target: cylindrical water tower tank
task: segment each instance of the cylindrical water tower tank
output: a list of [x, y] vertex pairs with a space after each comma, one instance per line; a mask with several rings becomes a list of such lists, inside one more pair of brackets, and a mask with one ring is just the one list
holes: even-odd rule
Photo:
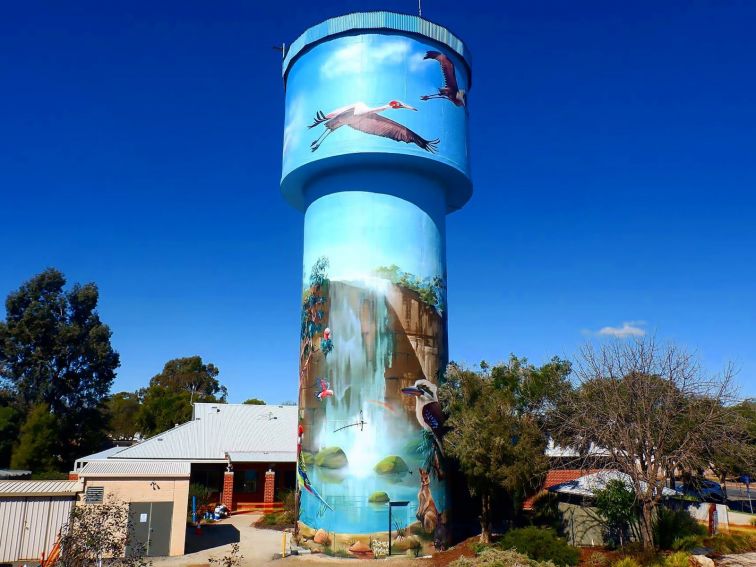
[[416, 16], [374, 11], [333, 18], [306, 30], [287, 50], [282, 70], [287, 93], [281, 188], [286, 200], [305, 213], [299, 388], [298, 477], [299, 492], [298, 525], [301, 538], [359, 554], [372, 543], [379, 554], [391, 528], [393, 551], [410, 548], [422, 553], [445, 544], [453, 518], [448, 495], [443, 448], [444, 424], [437, 397], [437, 385], [447, 362], [445, 215], [462, 207], [471, 196], [467, 132], [468, 95], [471, 79], [469, 54], [463, 42], [446, 29]]

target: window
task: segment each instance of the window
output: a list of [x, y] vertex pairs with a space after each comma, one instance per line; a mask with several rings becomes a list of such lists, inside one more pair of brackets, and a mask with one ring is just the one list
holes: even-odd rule
[[257, 492], [257, 470], [236, 470], [234, 477], [234, 492]]
[[104, 487], [87, 487], [84, 500], [86, 504], [97, 504], [103, 502], [104, 494]]

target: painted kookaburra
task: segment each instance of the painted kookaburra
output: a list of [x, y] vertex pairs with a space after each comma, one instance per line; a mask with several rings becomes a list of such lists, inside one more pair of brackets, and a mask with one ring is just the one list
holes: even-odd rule
[[437, 397], [437, 386], [431, 382], [425, 379], [418, 379], [413, 386], [404, 388], [401, 390], [404, 395], [416, 396], [416, 416], [418, 421], [422, 428], [432, 433], [439, 451], [443, 454], [441, 441], [444, 418], [441, 407]]

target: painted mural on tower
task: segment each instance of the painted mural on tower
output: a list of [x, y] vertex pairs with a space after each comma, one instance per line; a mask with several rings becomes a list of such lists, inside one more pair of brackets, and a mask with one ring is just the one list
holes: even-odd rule
[[[444, 546], [446, 541], [447, 502], [444, 488], [443, 419], [437, 397], [438, 378], [446, 361], [446, 298], [443, 238], [433, 221], [418, 207], [397, 197], [363, 192], [344, 192], [326, 196], [313, 203], [307, 211], [305, 242], [305, 265], [300, 344], [300, 442], [299, 446], [300, 518], [302, 535], [314, 537], [318, 528], [330, 534], [376, 534], [388, 531], [386, 503], [390, 500], [409, 501], [408, 507], [395, 510], [393, 530], [403, 534], [398, 546], [418, 549]], [[392, 234], [382, 229], [388, 217], [406, 219], [404, 234]], [[338, 234], [351, 234], [347, 242]]]
[[339, 154], [376, 151], [422, 155], [453, 165], [463, 171], [467, 169], [466, 121], [468, 84], [463, 65], [456, 53], [444, 53], [432, 43], [404, 36], [373, 33], [335, 38], [311, 48], [307, 55], [307, 65], [293, 65], [287, 78], [287, 90], [293, 94], [287, 98], [283, 151], [283, 176], [312, 160]]
[[[374, 180], [366, 179], [363, 186], [349, 187], [312, 197], [305, 212], [304, 256], [300, 345], [298, 458], [299, 534], [305, 545], [366, 556], [388, 539], [388, 501], [408, 502], [392, 511], [392, 550], [420, 554], [447, 546], [450, 515], [444, 455], [444, 420], [436, 392], [447, 361], [445, 236], [443, 203], [424, 210], [408, 195], [423, 188], [379, 188]], [[312, 47], [307, 54], [307, 65], [294, 65], [288, 75], [283, 175], [324, 157], [369, 152], [418, 155], [466, 170], [467, 75], [456, 53], [444, 53], [432, 42], [401, 35], [371, 33], [338, 37]]]

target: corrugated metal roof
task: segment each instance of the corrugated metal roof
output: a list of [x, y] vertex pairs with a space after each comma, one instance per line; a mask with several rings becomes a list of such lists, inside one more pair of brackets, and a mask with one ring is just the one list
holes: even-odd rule
[[571, 481], [575, 480], [581, 477], [599, 471], [591, 469], [589, 470], [581, 469], [553, 469], [548, 471], [545, 480], [538, 493], [527, 498], [523, 503], [522, 508], [525, 510], [532, 510], [536, 500], [539, 496], [550, 488]]
[[100, 452], [76, 459], [74, 466], [75, 469], [80, 469], [87, 463], [92, 461], [103, 460], [120, 452], [126, 448], [124, 447], [113, 447], [108, 449], [101, 451]]
[[105, 461], [92, 461], [82, 468], [78, 473], [80, 477], [121, 477], [125, 476], [134, 477], [142, 476], [159, 477], [188, 477], [190, 473], [191, 462], [171, 461], [139, 461], [107, 460]]
[[462, 40], [444, 27], [414, 15], [383, 11], [358, 12], [331, 18], [309, 28], [298, 37], [288, 48], [283, 63], [282, 75], [285, 81], [289, 68], [298, 55], [309, 46], [330, 36], [362, 30], [389, 30], [412, 33], [426, 37], [444, 45], [456, 52], [466, 63], [470, 87], [472, 83], [471, 76], [471, 53]]
[[74, 495], [81, 491], [82, 484], [78, 481], [58, 480], [2, 480], [0, 483], [0, 497], [26, 496], [49, 496]]
[[274, 462], [278, 463], [287, 462], [296, 462], [296, 451], [288, 452], [290, 451], [252, 452], [245, 452], [233, 451], [228, 453], [228, 458], [231, 463], [254, 462]]
[[[605, 489], [608, 483], [613, 480], [618, 480], [624, 483], [629, 489], [633, 489], [632, 480], [628, 474], [614, 470], [604, 470], [582, 476], [578, 478], [550, 487], [549, 490], [553, 492], [583, 496], [593, 496], [596, 491]], [[673, 496], [677, 494], [674, 490], [664, 487], [662, 487], [662, 494], [666, 496]], [[641, 487], [644, 491], [646, 482], [641, 482]]]
[[123, 450], [108, 460], [119, 461], [123, 459], [149, 460], [226, 461], [226, 453], [235, 452], [263, 453], [268, 452], [296, 452], [297, 406], [284, 406], [198, 403], [194, 408], [195, 419]]

